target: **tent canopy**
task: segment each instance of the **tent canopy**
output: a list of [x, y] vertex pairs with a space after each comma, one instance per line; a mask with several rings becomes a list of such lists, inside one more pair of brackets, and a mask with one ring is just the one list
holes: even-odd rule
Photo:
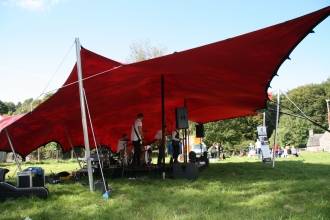
[[[177, 52], [166, 56], [126, 65], [101, 56], [82, 47], [81, 51], [82, 69], [84, 79], [84, 86], [98, 144], [110, 146], [114, 150], [118, 140], [123, 133], [130, 135], [131, 127], [137, 113], [144, 112], [144, 131], [147, 140], [152, 140], [157, 131], [161, 128], [161, 76], [164, 75], [165, 95], [165, 114], [167, 127], [170, 131], [175, 128], [175, 108], [187, 105], [190, 120], [201, 123], [256, 114], [256, 110], [265, 108], [267, 99], [267, 90], [272, 79], [281, 65], [288, 57], [291, 52], [313, 28], [330, 14], [330, 6], [313, 13], [273, 26], [225, 40], [181, 52]], [[83, 146], [83, 139], [76, 67], [75, 66], [64, 85], [51, 97], [31, 112], [4, 126], [0, 126], [0, 150], [11, 151], [3, 129], [7, 129], [11, 136], [16, 151], [24, 157], [35, 149], [51, 141], [59, 142], [65, 152], [73, 146]]]

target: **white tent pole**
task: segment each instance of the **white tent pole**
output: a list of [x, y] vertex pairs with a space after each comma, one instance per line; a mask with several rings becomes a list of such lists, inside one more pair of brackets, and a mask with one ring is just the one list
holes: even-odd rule
[[263, 125], [265, 128], [266, 124], [266, 111], [264, 111], [263, 114]]
[[81, 60], [80, 53], [81, 47], [80, 43], [79, 38], [75, 38], [76, 48], [77, 64], [77, 68], [79, 87], [79, 92], [80, 102], [81, 114], [83, 131], [84, 139], [85, 151], [85, 155], [87, 163], [87, 167], [89, 180], [90, 191], [94, 191], [93, 182], [93, 176], [91, 164], [90, 151], [87, 122], [86, 117], [85, 101], [84, 100], [83, 90], [82, 71]]
[[14, 148], [10, 137], [8, 132], [6, 128], [5, 130], [6, 134], [9, 144], [14, 155], [14, 158], [16, 163], [19, 170], [20, 171], [22, 171], [21, 167], [19, 162]]
[[330, 99], [327, 99], [326, 101], [327, 105], [328, 115], [328, 128], [330, 131]]
[[279, 117], [280, 105], [280, 91], [278, 88], [277, 97], [277, 105], [276, 120], [275, 135], [274, 139], [275, 137], [273, 152], [273, 169], [275, 166], [275, 149], [277, 144], [278, 132]]

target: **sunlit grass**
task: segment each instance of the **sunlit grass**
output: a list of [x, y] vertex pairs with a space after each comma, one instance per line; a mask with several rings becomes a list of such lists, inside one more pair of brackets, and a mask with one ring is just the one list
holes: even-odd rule
[[[28, 216], [33, 219], [275, 219], [330, 219], [330, 153], [303, 153], [299, 158], [294, 157], [277, 160], [275, 168], [264, 164], [253, 158], [247, 158], [233, 157], [226, 160], [211, 164], [209, 168], [202, 171], [199, 178], [195, 181], [165, 179], [150, 177], [139, 178], [132, 180], [125, 178], [108, 180], [113, 189], [113, 193], [108, 201], [104, 201], [99, 193], [89, 193], [88, 186], [77, 183], [70, 183], [46, 186], [50, 189], [50, 197], [46, 200], [34, 199], [26, 199], [8, 200], [0, 204], [1, 215], [0, 219], [22, 219]], [[52, 161], [40, 164], [49, 174], [50, 170], [54, 172], [77, 169], [78, 165], [74, 162], [63, 162], [59, 163]], [[8, 166], [13, 173], [14, 165]]]

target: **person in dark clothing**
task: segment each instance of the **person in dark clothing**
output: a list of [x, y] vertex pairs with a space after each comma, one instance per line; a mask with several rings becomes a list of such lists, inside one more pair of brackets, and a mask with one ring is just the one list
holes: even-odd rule
[[178, 157], [180, 153], [180, 139], [179, 132], [180, 131], [176, 130], [172, 132], [172, 139], [173, 155], [173, 159], [174, 161], [172, 162], [177, 163], [178, 161]]

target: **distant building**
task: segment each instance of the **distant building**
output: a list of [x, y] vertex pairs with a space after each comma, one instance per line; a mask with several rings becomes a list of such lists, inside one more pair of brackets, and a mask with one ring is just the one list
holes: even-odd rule
[[323, 150], [329, 152], [330, 152], [330, 132], [325, 132], [320, 139], [320, 146], [323, 147]]
[[306, 150], [308, 151], [315, 152], [327, 151], [330, 152], [330, 133], [328, 132], [326, 132], [322, 134], [314, 134], [313, 130], [310, 130], [309, 132], [309, 136], [306, 147], [307, 146]]

